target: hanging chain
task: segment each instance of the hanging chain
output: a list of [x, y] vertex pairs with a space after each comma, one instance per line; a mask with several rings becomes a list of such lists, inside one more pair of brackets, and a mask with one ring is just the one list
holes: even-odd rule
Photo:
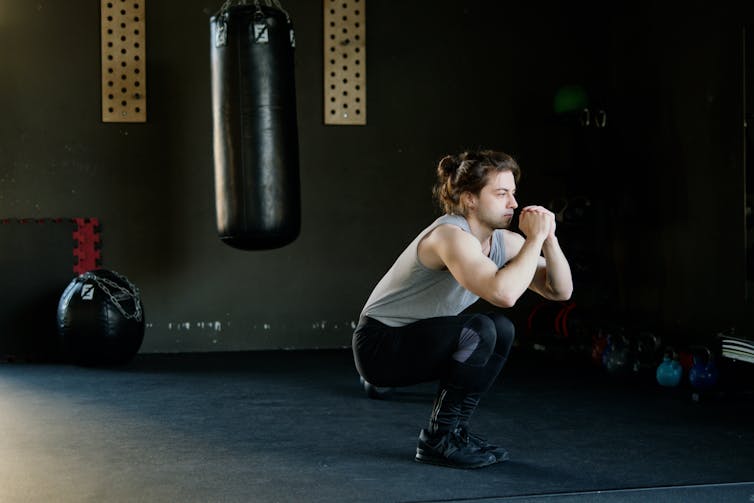
[[[93, 281], [109, 298], [112, 303], [126, 319], [133, 319], [138, 322], [142, 321], [142, 311], [140, 299], [140, 293], [137, 287], [131, 283], [128, 279], [114, 271], [110, 271], [121, 280], [127, 284], [128, 288], [122, 286], [106, 278], [98, 276], [92, 272], [87, 272], [82, 275], [80, 279]], [[123, 307], [110, 288], [128, 296], [134, 303], [135, 308], [133, 313], [128, 313]]]
[[246, 5], [248, 1], [244, 0], [226, 0], [221, 7], [221, 12], [225, 12], [230, 8], [231, 4], [236, 3], [234, 4], [241, 5]]
[[[279, 0], [263, 0], [267, 7], [275, 7], [284, 13], [286, 17], [288, 23], [290, 24], [290, 16], [286, 10], [282, 6]], [[247, 0], [226, 0], [222, 5], [220, 10], [223, 14], [227, 12], [232, 5], [232, 4], [239, 5], [246, 5], [248, 4]], [[260, 0], [254, 0], [254, 4], [258, 11], [261, 12], [261, 5]]]

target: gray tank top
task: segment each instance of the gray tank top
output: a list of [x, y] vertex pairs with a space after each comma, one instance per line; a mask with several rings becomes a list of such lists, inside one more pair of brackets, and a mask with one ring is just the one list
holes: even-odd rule
[[[367, 316], [390, 326], [402, 326], [418, 320], [433, 317], [457, 315], [478, 300], [478, 296], [467, 290], [459, 284], [448, 270], [432, 270], [420, 263], [418, 256], [418, 244], [424, 236], [439, 225], [448, 224], [456, 225], [467, 232], [471, 232], [468, 223], [464, 217], [459, 215], [443, 215], [423, 230], [407, 247], [375, 287], [362, 310], [361, 317]], [[495, 230], [491, 244], [490, 257], [500, 269], [504, 264], [505, 258], [502, 230]]]

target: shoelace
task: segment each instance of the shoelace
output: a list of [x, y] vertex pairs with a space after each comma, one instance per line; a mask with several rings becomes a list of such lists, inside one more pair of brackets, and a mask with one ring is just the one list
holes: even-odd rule
[[468, 439], [462, 435], [459, 429], [454, 430], [449, 432], [447, 436], [447, 440], [448, 444], [455, 446], [457, 448], [462, 448], [468, 446]]
[[473, 443], [481, 448], [491, 447], [490, 446], [489, 442], [483, 437], [477, 434], [471, 433], [466, 427], [459, 426], [456, 430], [457, 433], [465, 443]]

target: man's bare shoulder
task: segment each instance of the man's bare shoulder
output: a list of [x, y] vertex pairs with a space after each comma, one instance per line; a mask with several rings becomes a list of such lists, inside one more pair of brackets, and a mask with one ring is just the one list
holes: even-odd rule
[[469, 240], [476, 241], [471, 234], [460, 227], [453, 224], [448, 223], [439, 225], [427, 233], [423, 239], [425, 241], [430, 241], [436, 244], [439, 244], [451, 242], [463, 242]]
[[479, 247], [479, 243], [472, 235], [456, 225], [450, 224], [440, 224], [425, 235], [420, 242], [418, 250], [420, 261], [426, 266], [433, 269], [441, 269], [445, 267], [445, 263], [441, 257], [450, 250], [471, 246], [475, 246]]

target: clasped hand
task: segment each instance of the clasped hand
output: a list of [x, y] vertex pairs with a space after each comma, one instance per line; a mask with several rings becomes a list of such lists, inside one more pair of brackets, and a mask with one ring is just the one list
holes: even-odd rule
[[543, 237], [547, 239], [555, 236], [556, 221], [553, 212], [541, 206], [531, 205], [533, 206], [527, 206], [521, 209], [519, 219], [519, 228], [526, 237]]

